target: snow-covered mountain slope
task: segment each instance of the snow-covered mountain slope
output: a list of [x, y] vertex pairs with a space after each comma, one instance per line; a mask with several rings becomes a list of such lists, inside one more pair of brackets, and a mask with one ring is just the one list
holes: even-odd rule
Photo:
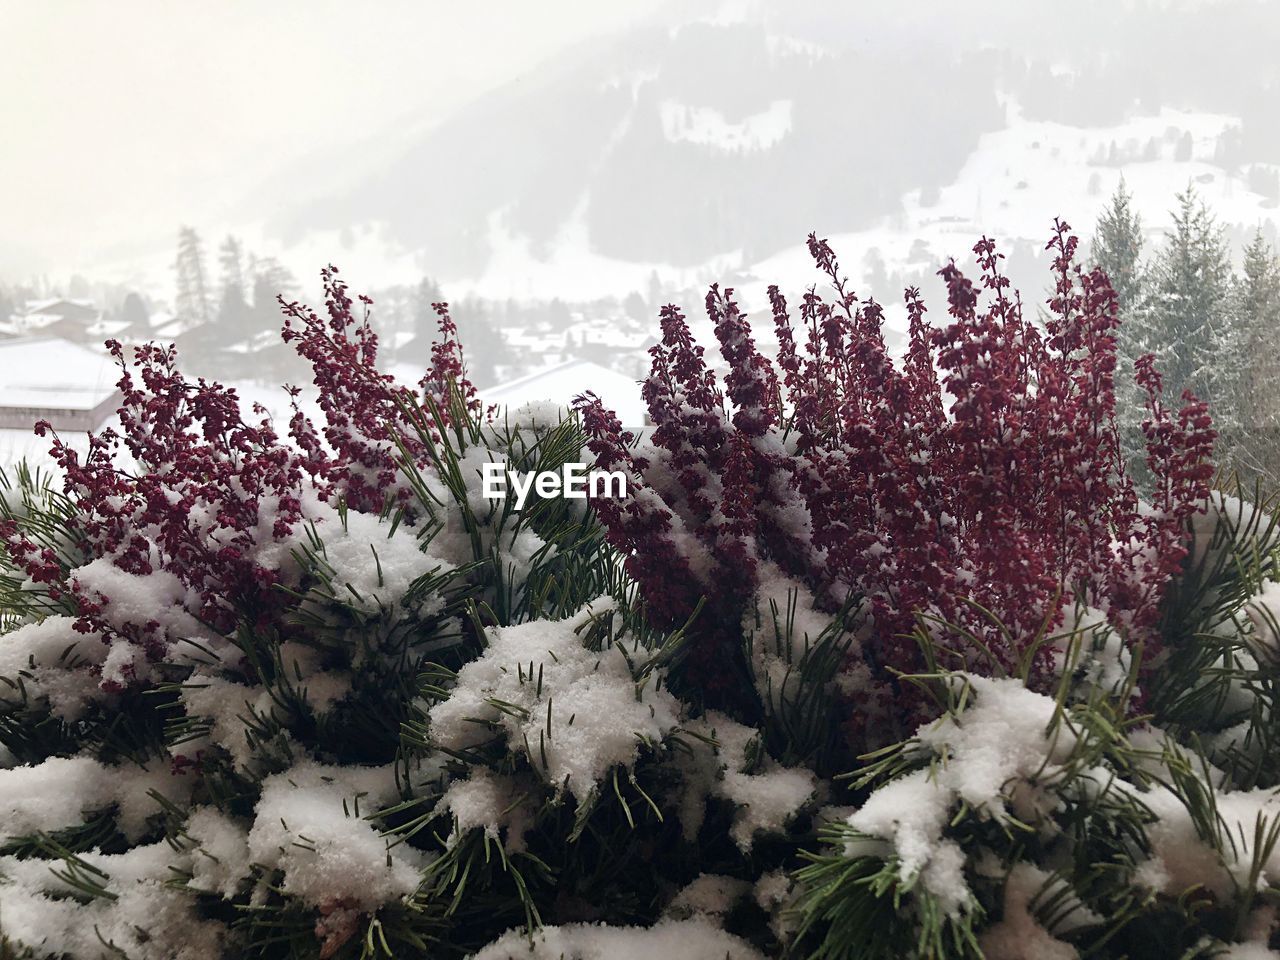
[[[566, 233], [584, 230], [592, 252], [613, 260], [693, 269], [738, 250], [750, 260], [771, 254], [816, 225], [852, 226], [894, 211], [902, 192], [922, 184], [941, 184], [984, 132], [997, 128], [1003, 116], [994, 95], [996, 66], [972, 51], [932, 63], [928, 52], [866, 42], [854, 33], [835, 34], [784, 8], [762, 5], [744, 18], [685, 16], [643, 27], [584, 49], [475, 104], [415, 143], [401, 159], [349, 191], [298, 208], [274, 223], [287, 243], [353, 223], [384, 223], [384, 238], [423, 255], [431, 270], [447, 279], [480, 277], [501, 252], [501, 237], [523, 240], [534, 257], [553, 259]], [[929, 133], [930, 149], [904, 152], [894, 140], [904, 116]], [[962, 102], [938, 96], [939, 85]]]
[[[785, 4], [780, 0], [681, 4], [623, 35], [598, 41], [473, 104], [351, 188], [293, 208], [264, 225], [287, 245], [314, 255], [318, 238], [337, 245], [328, 259], [396, 265], [397, 276], [415, 268], [443, 279], [450, 295], [584, 299], [645, 288], [652, 272], [678, 287], [724, 277], [736, 268], [784, 266], [810, 230], [847, 238], [850, 265], [876, 246], [889, 274], [965, 251], [981, 232], [999, 236], [1008, 246], [1041, 247], [1055, 215], [1065, 217], [1085, 234], [1122, 171], [1156, 229], [1177, 190], [1195, 181], [1227, 223], [1250, 226], [1273, 215], [1266, 198], [1249, 190], [1251, 169], [1280, 161], [1280, 135], [1267, 118], [1280, 103], [1277, 69], [1267, 52], [1280, 30], [1280, 5], [1241, 0], [1213, 4], [1159, 3], [1160, 35], [1152, 35], [1153, 3], [1086, 0], [1046, 32], [1043, 15], [1016, 3], [999, 3], [979, 17], [936, 1], [889, 12], [886, 5]], [[922, 237], [931, 258], [910, 256], [914, 238]]]
[[[981, 136], [950, 182], [934, 190], [909, 189], [900, 196], [898, 210], [864, 228], [827, 233], [859, 293], [885, 302], [892, 336], [901, 332], [905, 314], [898, 304], [904, 286], [920, 285], [931, 305], [941, 311], [943, 293], [934, 271], [950, 257], [965, 264], [975, 241], [983, 234], [996, 238], [1007, 256], [1006, 268], [1030, 303], [1039, 303], [1048, 283], [1045, 247], [1055, 216], [1065, 219], [1086, 240], [1123, 177], [1145, 226], [1151, 250], [1158, 246], [1170, 221], [1175, 195], [1191, 184], [1228, 230], [1243, 238], [1259, 228], [1273, 235], [1280, 233], [1280, 211], [1275, 198], [1252, 188], [1272, 174], [1280, 175], [1280, 165], [1251, 164], [1233, 169], [1223, 166], [1220, 148], [1240, 125], [1237, 117], [1166, 109], [1108, 126], [1087, 127], [1025, 118], [1011, 100], [1004, 127]], [[477, 296], [587, 299], [645, 289], [653, 272], [675, 287], [700, 287], [719, 281], [733, 284], [750, 309], [764, 309], [767, 284], [776, 283], [795, 294], [817, 279], [799, 232], [781, 252], [752, 262], [737, 248], [692, 268], [606, 257], [592, 248], [581, 210], [539, 256], [526, 238], [513, 236], [496, 213], [490, 219], [491, 258], [482, 275], [452, 285]]]
[[[1046, 243], [1056, 217], [1062, 217], [1085, 241], [1123, 178], [1144, 225], [1149, 250], [1157, 248], [1170, 224], [1175, 195], [1192, 185], [1228, 231], [1243, 239], [1259, 228], [1273, 237], [1280, 233], [1280, 211], [1275, 198], [1251, 189], [1268, 174], [1280, 174], [1280, 165], [1255, 165], [1233, 170], [1221, 165], [1220, 146], [1240, 124], [1237, 117], [1166, 109], [1113, 125], [1093, 128], [1025, 119], [1012, 102], [1006, 127], [985, 135], [948, 184], [927, 198], [920, 189], [903, 194], [900, 212], [867, 229], [836, 233], [828, 236], [859, 292], [886, 302], [889, 322], [899, 334], [906, 315], [898, 305], [903, 286], [920, 285], [928, 304], [941, 311], [943, 288], [934, 271], [953, 256], [962, 265], [971, 262], [970, 248], [981, 235], [995, 238], [1006, 255], [1006, 270], [1029, 303], [1041, 303], [1048, 290]], [[751, 307], [761, 308], [769, 282], [797, 291], [815, 280], [812, 264], [801, 242], [788, 250], [746, 267], [739, 290]]]

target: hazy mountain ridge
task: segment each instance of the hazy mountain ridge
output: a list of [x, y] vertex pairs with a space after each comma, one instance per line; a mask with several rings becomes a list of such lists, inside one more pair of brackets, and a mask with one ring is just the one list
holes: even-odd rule
[[[673, 32], [657, 25], [597, 48], [483, 100], [413, 144], [399, 161], [332, 202], [297, 211], [278, 223], [286, 239], [349, 221], [386, 220], [396, 241], [424, 252], [434, 271], [470, 275], [483, 269], [488, 252], [486, 223], [496, 211], [512, 233], [528, 237], [536, 254], [581, 210], [595, 251], [622, 259], [690, 266], [738, 248], [750, 259], [764, 257], [820, 222], [836, 229], [860, 225], [895, 209], [901, 193], [922, 183], [939, 183], [975, 145], [979, 134], [1001, 123], [991, 69], [975, 56], [948, 66], [943, 83], [966, 100], [963, 112], [935, 95], [938, 74], [894, 50], [852, 52], [779, 33], [762, 23], [693, 23]], [[788, 121], [785, 134], [761, 149], [738, 148], [681, 136], [672, 127], [672, 115], [700, 113], [732, 126], [781, 105]], [[886, 146], [906, 115], [929, 130], [930, 149], [904, 159]], [[804, 190], [782, 190], [787, 183], [805, 184]]]
[[[1006, 126], [1005, 99], [1015, 99], [1025, 117], [1093, 128], [1170, 108], [1228, 114], [1242, 120], [1234, 163], [1280, 159], [1280, 135], [1264, 118], [1275, 103], [1276, 69], [1262, 57], [1280, 47], [1280, 5], [1230, 0], [1214, 5], [1164, 4], [1153, 31], [1150, 4], [1117, 5], [1094, 0], [1049, 23], [1043, 13], [1011, 5], [980, 18], [926, 4], [911, 12], [850, 9], [819, 14], [769, 2], [676, 13], [567, 56], [493, 94], [412, 142], [400, 158], [328, 202], [297, 209], [275, 221], [286, 242], [349, 223], [379, 222], [388, 240], [419, 255], [430, 273], [453, 278], [478, 276], [490, 260], [494, 228], [527, 241], [532, 257], [544, 257], [567, 228], [577, 225], [595, 254], [622, 261], [692, 267], [733, 251], [745, 263], [758, 262], [794, 244], [813, 228], [831, 234], [867, 229], [900, 210], [903, 196], [914, 189], [927, 195], [951, 183], [984, 135]], [[1260, 64], [1252, 87], [1239, 81], [1242, 56]]]

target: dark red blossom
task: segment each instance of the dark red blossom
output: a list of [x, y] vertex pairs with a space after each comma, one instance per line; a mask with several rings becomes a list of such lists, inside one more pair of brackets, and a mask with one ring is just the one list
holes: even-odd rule
[[[347, 289], [332, 266], [324, 271], [326, 320], [299, 303], [284, 304], [284, 336], [312, 366], [326, 425], [322, 434], [302, 412], [292, 387], [291, 444], [278, 437], [264, 409], [255, 405], [256, 422], [245, 421], [236, 391], [202, 379], [191, 382], [178, 370], [176, 348], [150, 344], [128, 349], [113, 340], [106, 345], [120, 368], [120, 427], [90, 435], [83, 456], [43, 422], [35, 425], [38, 436], [52, 436], [52, 452], [63, 473], [78, 565], [101, 560], [135, 577], [162, 575], [178, 585], [177, 608], [221, 634], [232, 634], [241, 622], [281, 629], [289, 598], [282, 590], [278, 557], [308, 518], [305, 504], [345, 498], [350, 509], [380, 511], [387, 499], [405, 506], [411, 495], [401, 477], [401, 456], [407, 454], [421, 470], [430, 460], [417, 428], [443, 429], [460, 399], [469, 416], [479, 406], [465, 373], [455, 329], [444, 304], [436, 304], [442, 336], [422, 385], [436, 413], [431, 425], [414, 424], [416, 394], [376, 370], [377, 342], [366, 311], [357, 318]], [[71, 563], [16, 519], [0, 523], [0, 547], [31, 581], [78, 616], [77, 630], [139, 645], [151, 661], [163, 658], [173, 640], [165, 610], [141, 621], [118, 612], [132, 607], [91, 587]], [[119, 675], [129, 682], [133, 668], [125, 664]], [[103, 683], [119, 689], [119, 679]]]
[[[419, 385], [424, 397], [431, 401], [441, 422], [415, 424], [409, 411], [419, 397], [390, 376], [377, 371], [378, 340], [369, 322], [371, 300], [362, 296], [363, 312], [356, 317], [352, 300], [335, 266], [322, 270], [327, 320], [302, 303], [281, 301], [285, 317], [283, 336], [311, 365], [326, 426], [319, 432], [297, 408], [289, 428], [293, 440], [306, 453], [309, 466], [318, 474], [330, 479], [349, 505], [358, 510], [379, 512], [387, 502], [405, 509], [413, 499], [412, 489], [399, 470], [400, 443], [409, 456], [421, 464], [428, 460], [425, 444], [418, 438], [418, 427], [437, 433], [447, 425], [455, 388], [469, 411], [476, 412], [480, 404], [466, 375], [455, 326], [444, 303], [433, 304], [438, 316], [441, 339], [433, 345], [431, 365]], [[321, 436], [329, 449], [324, 451]]]
[[[924, 666], [913, 633], [923, 621], [937, 641], [971, 669], [1013, 671], [1042, 632], [1061, 623], [1068, 606], [1078, 600], [1102, 609], [1125, 637], [1151, 645], [1163, 590], [1184, 559], [1184, 522], [1206, 497], [1214, 435], [1204, 405], [1187, 395], [1179, 415], [1167, 414], [1150, 360], [1139, 363], [1138, 378], [1148, 395], [1147, 458], [1157, 483], [1152, 509], [1143, 511], [1124, 467], [1115, 419], [1116, 299], [1107, 277], [1075, 266], [1077, 240], [1058, 222], [1051, 240], [1055, 285], [1044, 330], [1026, 318], [1000, 267], [1003, 256], [987, 237], [973, 247], [979, 269], [977, 283], [952, 262], [939, 271], [948, 291], [948, 324], [931, 327], [916, 289], [906, 290], [908, 344], [900, 367], [887, 354], [879, 304], [853, 296], [829, 243], [810, 235], [809, 252], [835, 294], [830, 300], [811, 288], [802, 298], [797, 333], [786, 300], [775, 286], [767, 290], [778, 347], [776, 365], [761, 355], [731, 291], [712, 287], [705, 302], [728, 368], [725, 399], [678, 309], [667, 306], [644, 393], [654, 425], [651, 450], [635, 456], [595, 400], [583, 407], [585, 426], [602, 467], [625, 460], [645, 494], [631, 513], [596, 505], [613, 540], [626, 543], [627, 562], [650, 604], [688, 609], [692, 601], [684, 570], [711, 569], [707, 602], [728, 620], [749, 594], [760, 558], [772, 560], [833, 606], [851, 594], [866, 599], [876, 627], [863, 652], [882, 679]], [[1033, 678], [1046, 678], [1052, 653], [1044, 647], [1033, 660]]]

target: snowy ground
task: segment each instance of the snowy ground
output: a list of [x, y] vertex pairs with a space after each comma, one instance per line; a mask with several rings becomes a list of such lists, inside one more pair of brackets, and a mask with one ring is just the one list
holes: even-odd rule
[[563, 407], [571, 407], [573, 400], [586, 391], [594, 392], [610, 410], [617, 414], [624, 426], [632, 428], [642, 426], [645, 420], [645, 408], [637, 381], [617, 372], [584, 360], [570, 360], [551, 368], [535, 371], [519, 379], [480, 392], [485, 402], [512, 409], [531, 403], [551, 401]]

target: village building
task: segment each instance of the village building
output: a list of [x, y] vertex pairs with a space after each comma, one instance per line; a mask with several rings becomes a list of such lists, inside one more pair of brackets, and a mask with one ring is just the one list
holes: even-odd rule
[[106, 338], [99, 335], [104, 318], [103, 313], [91, 300], [58, 298], [27, 301], [21, 311], [8, 318], [15, 333], [24, 336], [36, 336], [51, 337], [74, 342], [89, 342]]
[[79, 432], [94, 430], [114, 414], [122, 399], [116, 384], [120, 374], [112, 359], [104, 352], [70, 340], [41, 336], [0, 340], [0, 429], [30, 430], [37, 421], [46, 420], [58, 431]]

